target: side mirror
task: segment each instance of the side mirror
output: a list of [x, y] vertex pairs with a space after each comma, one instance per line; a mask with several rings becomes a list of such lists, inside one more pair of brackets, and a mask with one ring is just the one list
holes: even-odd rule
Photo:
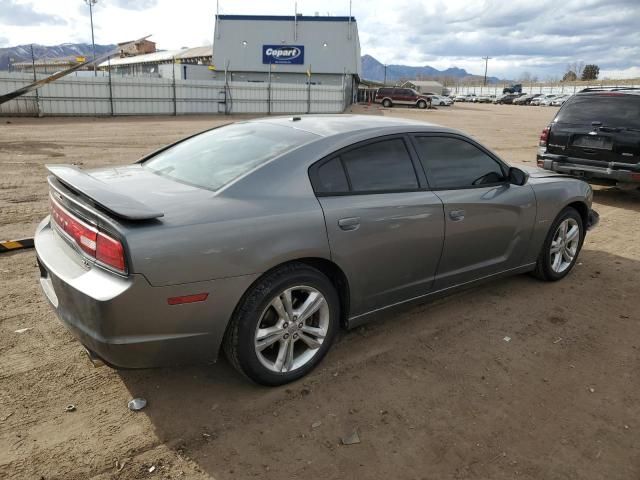
[[529, 178], [529, 174], [518, 168], [514, 167], [510, 167], [508, 173], [508, 179], [511, 184], [517, 185], [521, 186], [526, 184]]

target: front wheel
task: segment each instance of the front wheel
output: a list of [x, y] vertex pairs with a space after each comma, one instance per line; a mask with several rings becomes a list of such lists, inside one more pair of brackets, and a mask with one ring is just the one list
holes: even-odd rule
[[386, 100], [383, 100], [382, 104], [385, 108], [389, 108], [392, 107], [392, 102], [388, 99], [384, 99]]
[[293, 263], [274, 270], [256, 283], [240, 303], [225, 338], [224, 352], [236, 369], [257, 383], [274, 386], [291, 382], [307, 374], [318, 364], [330, 348], [338, 328], [340, 311], [338, 295], [331, 281], [318, 270], [304, 264]]
[[567, 207], [558, 216], [550, 228], [537, 261], [534, 275], [541, 280], [550, 281], [556, 281], [565, 277], [573, 269], [584, 240], [584, 225], [580, 215], [573, 207]]
[[417, 107], [420, 109], [425, 109], [427, 107], [427, 103], [424, 101], [422, 100], [417, 103]]

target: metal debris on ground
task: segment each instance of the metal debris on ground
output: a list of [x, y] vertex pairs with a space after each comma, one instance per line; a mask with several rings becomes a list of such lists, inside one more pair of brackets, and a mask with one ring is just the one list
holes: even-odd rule
[[66, 412], [72, 412], [76, 411], [76, 406], [72, 404], [70, 404], [66, 406], [65, 409]]
[[511, 341], [511, 337], [507, 336], [506, 336], [502, 339], [506, 342], [510, 342]]
[[341, 439], [341, 443], [344, 445], [349, 445], [358, 444], [360, 443], [360, 439], [357, 430], [354, 430], [351, 434]]
[[156, 466], [154, 465], [152, 466], [148, 469], [149, 474], [150, 473], [152, 473], [156, 470]]
[[133, 411], [137, 411], [141, 410], [146, 407], [147, 403], [146, 399], [142, 398], [134, 398], [128, 402], [128, 408]]
[[32, 329], [32, 327], [25, 327], [27, 328], [22, 328], [14, 331], [14, 333], [16, 333], [20, 334]]

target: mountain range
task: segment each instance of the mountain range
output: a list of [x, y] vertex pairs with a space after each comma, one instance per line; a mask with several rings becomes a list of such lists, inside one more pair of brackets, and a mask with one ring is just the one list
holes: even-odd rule
[[[431, 79], [448, 80], [449, 82], [472, 78], [481, 78], [481, 76], [472, 75], [463, 69], [454, 67], [443, 70], [438, 70], [428, 65], [415, 67], [405, 65], [391, 64], [386, 66], [386, 80], [390, 82], [413, 79]], [[92, 44], [79, 43], [77, 44], [62, 44], [53, 46], [33, 45], [35, 59], [58, 58], [84, 56], [90, 58], [92, 54]], [[31, 61], [31, 45], [21, 45], [13, 47], [0, 48], [0, 70], [7, 70], [9, 63]], [[363, 55], [362, 60], [362, 75], [363, 79], [382, 82], [385, 78], [385, 65], [370, 55]], [[96, 45], [96, 55], [99, 56], [115, 48], [115, 45]], [[494, 83], [500, 80], [495, 77], [487, 77], [488, 83]]]
[[[92, 44], [81, 43], [79, 44], [63, 44], [52, 46], [48, 46], [33, 44], [33, 51], [35, 59], [49, 59], [82, 56], [89, 58], [92, 56]], [[7, 70], [9, 63], [23, 62], [31, 60], [31, 45], [21, 45], [13, 47], [0, 48], [0, 70]], [[114, 49], [116, 45], [95, 45], [97, 57]]]
[[[391, 64], [386, 66], [386, 78], [387, 82], [391, 82], [400, 80], [423, 79], [428, 79], [441, 80], [448, 79], [451, 81], [473, 78], [477, 79], [482, 78], [482, 76], [470, 74], [466, 70], [454, 67], [443, 70], [438, 70], [430, 66], [409, 66], [403, 65]], [[370, 55], [365, 55], [361, 57], [362, 61], [362, 75], [363, 79], [382, 82], [385, 78], [385, 65]], [[496, 77], [487, 77], [487, 83], [496, 83], [501, 80]]]

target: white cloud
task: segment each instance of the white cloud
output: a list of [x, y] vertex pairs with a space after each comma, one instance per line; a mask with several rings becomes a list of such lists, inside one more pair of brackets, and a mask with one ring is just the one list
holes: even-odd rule
[[[539, 0], [534, 3], [528, 0], [420, 0], [353, 0], [353, 14], [357, 18], [363, 53], [368, 53], [384, 63], [427, 64], [440, 69], [456, 66], [474, 73], [482, 73], [484, 68], [481, 56], [490, 55], [489, 75], [516, 78], [525, 70], [542, 77], [562, 75], [568, 62], [576, 60], [600, 65], [601, 76], [632, 75], [640, 60], [640, 3], [635, 0]], [[213, 38], [215, 0], [99, 0], [94, 9], [96, 42], [103, 44], [115, 43], [152, 34], [152, 39], [163, 49], [202, 45], [204, 39]], [[31, 43], [50, 44], [91, 41], [88, 8], [81, 0], [0, 0], [0, 31], [10, 45]], [[221, 13], [293, 15], [293, 0], [220, 0]], [[319, 14], [348, 15], [349, 0], [298, 0], [298, 12], [307, 15]], [[65, 21], [66, 25], [56, 24], [56, 18]]]

